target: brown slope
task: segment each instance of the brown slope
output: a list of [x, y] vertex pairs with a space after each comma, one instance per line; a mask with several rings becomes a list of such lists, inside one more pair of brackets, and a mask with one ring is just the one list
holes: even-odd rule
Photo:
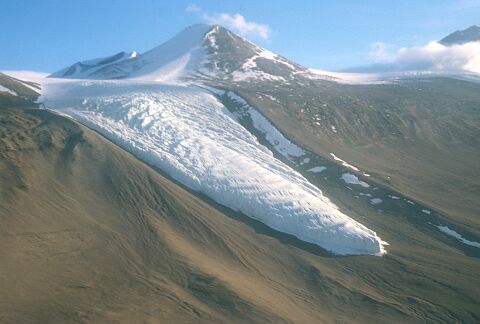
[[[469, 227], [478, 235], [480, 231], [480, 201], [478, 197], [480, 190], [480, 84], [447, 78], [404, 80], [396, 84], [374, 85], [348, 85], [331, 82], [302, 80], [283, 84], [266, 83], [258, 84], [254, 82], [222, 85], [228, 89], [232, 89], [261, 111], [289, 138], [319, 155], [331, 159], [330, 151], [371, 175], [370, 180], [399, 192], [447, 216], [452, 222]], [[277, 101], [270, 100], [265, 94], [274, 97]]]
[[[0, 323], [64, 322], [294, 322], [303, 323], [326, 322], [369, 322], [381, 320], [387, 322], [454, 321], [474, 321], [479, 319], [478, 308], [478, 261], [422, 234], [410, 226], [387, 216], [377, 221], [378, 227], [392, 245], [388, 257], [331, 258], [321, 251], [213, 204], [208, 204], [92, 131], [63, 117], [37, 109], [24, 110], [0, 108]], [[362, 209], [353, 202], [344, 208]]]

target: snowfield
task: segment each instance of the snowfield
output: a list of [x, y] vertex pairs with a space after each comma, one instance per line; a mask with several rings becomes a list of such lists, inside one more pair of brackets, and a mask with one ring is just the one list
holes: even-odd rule
[[116, 81], [70, 80], [50, 79], [43, 84], [42, 102], [49, 108], [70, 116], [93, 128], [150, 164], [155, 165], [175, 179], [192, 189], [205, 194], [219, 203], [260, 221], [276, 230], [294, 235], [302, 240], [316, 244], [336, 254], [365, 254], [380, 255], [384, 253], [383, 242], [374, 232], [344, 214], [316, 187], [311, 184], [299, 173], [275, 158], [267, 148], [260, 144], [210, 92], [199, 87], [171, 85], [135, 80]]

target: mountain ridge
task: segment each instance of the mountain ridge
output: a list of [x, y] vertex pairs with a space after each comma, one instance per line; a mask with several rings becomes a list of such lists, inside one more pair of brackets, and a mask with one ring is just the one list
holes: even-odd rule
[[241, 81], [251, 78], [285, 81], [285, 77], [291, 77], [294, 73], [307, 72], [306, 68], [283, 57], [260, 47], [240, 36], [219, 25], [196, 24], [186, 28], [162, 44], [142, 53], [130, 58], [98, 65], [87, 73], [79, 72], [79, 67], [88, 66], [90, 62], [110, 61], [112, 57], [121, 53], [108, 57], [82, 61], [53, 73], [48, 77], [106, 79], [139, 79], [153, 81], [175, 82], [179, 79], [187, 79], [191, 78], [210, 79], [215, 78], [225, 80]]
[[476, 41], [480, 41], [480, 27], [476, 25], [473, 25], [463, 30], [458, 30], [446, 36], [439, 41], [439, 43], [446, 46], [459, 45], [469, 42]]

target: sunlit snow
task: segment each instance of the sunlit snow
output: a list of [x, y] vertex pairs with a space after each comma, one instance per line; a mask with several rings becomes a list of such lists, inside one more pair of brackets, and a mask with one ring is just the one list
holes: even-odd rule
[[187, 87], [135, 81], [75, 81], [47, 82], [42, 100], [47, 107], [68, 115], [95, 129], [149, 163], [156, 166], [192, 189], [203, 193], [222, 204], [256, 219], [277, 230], [292, 234], [305, 241], [317, 244], [337, 254], [383, 254], [382, 241], [374, 232], [340, 212], [336, 206], [300, 174], [278, 160], [248, 132], [210, 92], [197, 87]]

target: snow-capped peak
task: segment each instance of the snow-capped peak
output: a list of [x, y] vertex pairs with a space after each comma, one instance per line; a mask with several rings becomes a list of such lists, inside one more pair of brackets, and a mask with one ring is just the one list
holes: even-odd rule
[[51, 77], [98, 79], [121, 79], [125, 78], [174, 83], [179, 80], [195, 78], [218, 78], [224, 80], [242, 81], [252, 78], [260, 80], [282, 80], [304, 68], [280, 56], [260, 47], [236, 34], [218, 25], [197, 24], [186, 28], [166, 42], [142, 54], [135, 52], [128, 54], [124, 52], [109, 57], [80, 62], [52, 74]]

